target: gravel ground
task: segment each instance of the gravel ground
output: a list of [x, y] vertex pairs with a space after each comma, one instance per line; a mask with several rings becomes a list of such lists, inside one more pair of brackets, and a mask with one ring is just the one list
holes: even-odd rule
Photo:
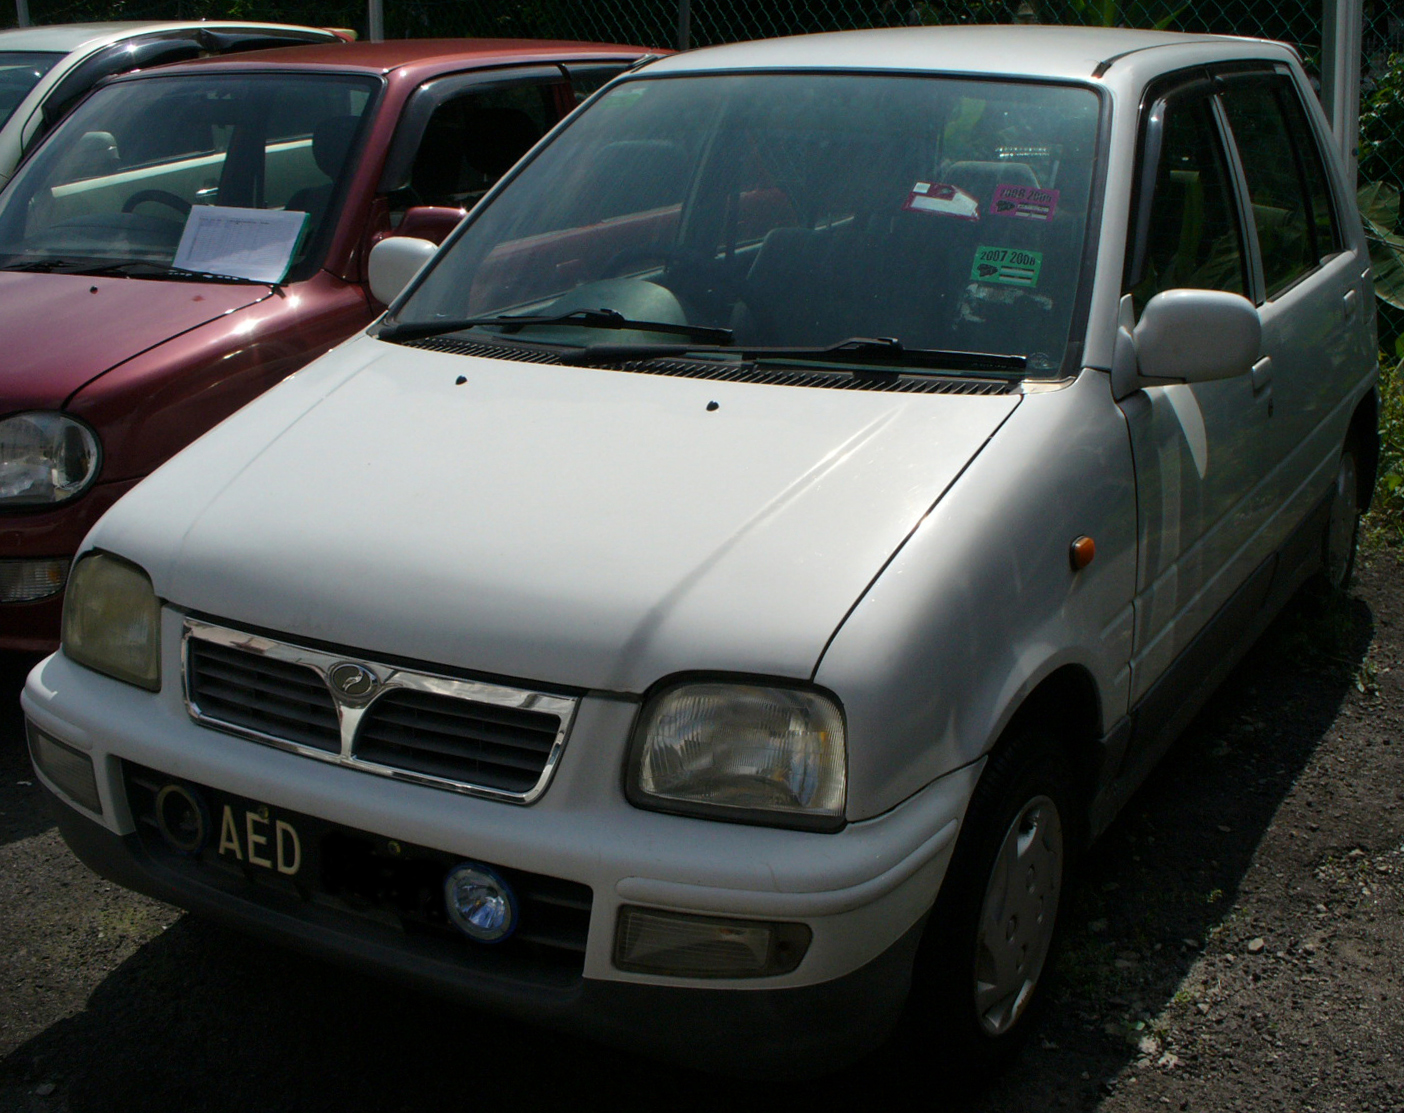
[[619, 1110], [668, 1107], [698, 1111], [800, 1102], [911, 1105], [1000, 1113], [1058, 1110], [1404, 1110], [1404, 1009], [1400, 1009], [1404, 940], [1404, 745], [1398, 728], [1404, 709], [1404, 567], [1388, 552], [1364, 564], [1352, 600], [1333, 606], [1304, 596], [1271, 629], [1089, 856], [1068, 907], [1066, 944], [1050, 984], [1050, 1005], [1022, 1056], [996, 1084], [967, 1102], [954, 1102], [922, 1057], [890, 1048], [826, 1080], [780, 1087], [711, 1079], [447, 1004], [263, 945], [106, 884], [76, 862], [58, 838], [28, 768], [13, 694], [22, 682], [23, 661], [0, 670], [0, 1111], [414, 1111], [464, 1103], [561, 1109], [595, 1093]]

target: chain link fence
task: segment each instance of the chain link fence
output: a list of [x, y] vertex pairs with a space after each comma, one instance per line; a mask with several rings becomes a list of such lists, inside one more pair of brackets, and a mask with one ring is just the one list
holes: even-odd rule
[[[1046, 23], [1121, 26], [1271, 37], [1293, 43], [1309, 61], [1320, 55], [1321, 37], [1321, 0], [1126, 0], [777, 0], [762, 5], [746, 0], [600, 0], [384, 0], [386, 37], [471, 36], [512, 36], [623, 42], [655, 47], [676, 47], [682, 28], [691, 46], [783, 35], [848, 29], [925, 24], [1041, 22]], [[355, 0], [28, 0], [29, 19], [36, 24], [105, 19], [191, 19], [225, 17], [295, 22], [366, 29], [366, 4]], [[1380, 0], [1379, 30], [1366, 47], [1378, 52], [1398, 20]], [[13, 26], [16, 18], [14, 0], [0, 0], [0, 26]]]

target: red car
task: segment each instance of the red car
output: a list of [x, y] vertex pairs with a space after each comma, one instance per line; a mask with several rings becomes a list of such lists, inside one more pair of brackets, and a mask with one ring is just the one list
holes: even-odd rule
[[37, 148], [0, 197], [0, 640], [0, 649], [47, 652], [56, 646], [68, 562], [91, 525], [121, 494], [187, 443], [289, 374], [371, 321], [382, 309], [367, 289], [367, 255], [375, 241], [398, 233], [439, 242], [495, 180], [590, 91], [643, 56], [640, 48], [573, 43], [495, 40], [425, 40], [285, 48], [163, 67], [118, 78], [96, 90]]

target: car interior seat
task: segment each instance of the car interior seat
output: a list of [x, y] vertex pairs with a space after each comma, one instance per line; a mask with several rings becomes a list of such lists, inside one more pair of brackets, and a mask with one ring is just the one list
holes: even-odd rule
[[312, 137], [312, 153], [317, 169], [329, 179], [322, 184], [301, 188], [292, 195], [285, 207], [289, 210], [307, 212], [309, 230], [319, 225], [331, 198], [335, 182], [340, 174], [347, 157], [360, 120], [359, 116], [348, 115], [326, 118], [314, 126]]

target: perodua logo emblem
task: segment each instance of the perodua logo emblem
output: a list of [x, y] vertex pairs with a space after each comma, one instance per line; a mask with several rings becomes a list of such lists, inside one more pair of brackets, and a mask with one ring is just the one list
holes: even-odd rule
[[375, 674], [363, 666], [355, 663], [342, 662], [329, 669], [328, 678], [330, 685], [335, 692], [347, 698], [358, 699], [368, 696], [374, 692], [379, 682]]

